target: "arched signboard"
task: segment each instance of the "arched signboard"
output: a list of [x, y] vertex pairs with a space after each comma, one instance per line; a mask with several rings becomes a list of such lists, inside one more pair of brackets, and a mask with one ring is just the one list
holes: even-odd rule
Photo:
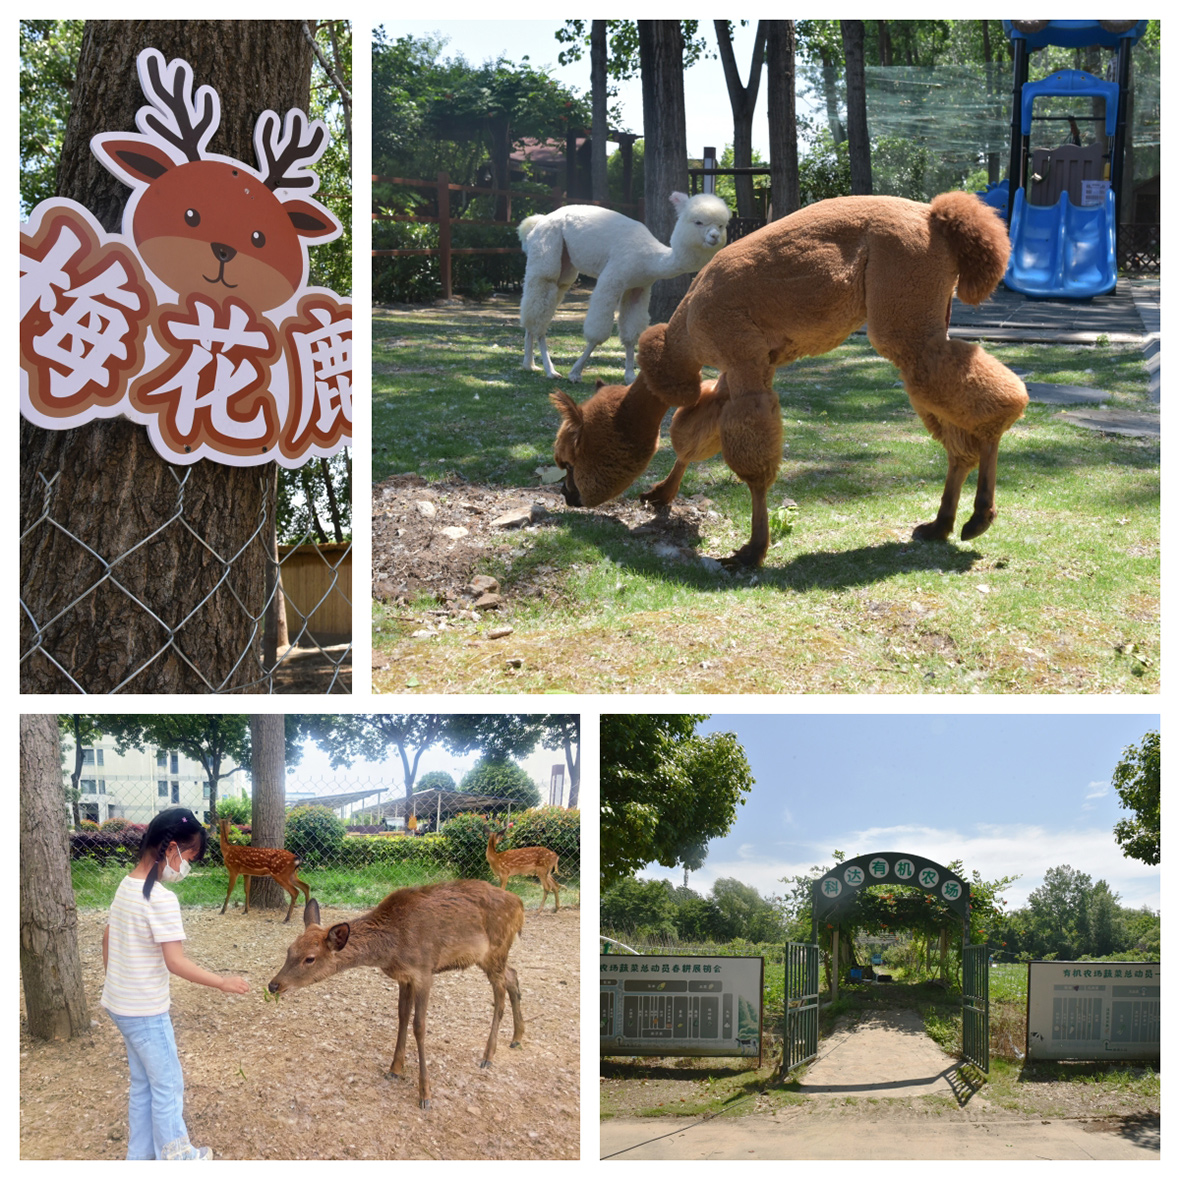
[[966, 881], [944, 866], [918, 855], [896, 852], [882, 852], [848, 860], [836, 866], [813, 883], [813, 941], [821, 926], [836, 924], [855, 902], [864, 888], [869, 885], [902, 885], [914, 887], [936, 896], [963, 919], [965, 935], [968, 928], [970, 908], [970, 888]]

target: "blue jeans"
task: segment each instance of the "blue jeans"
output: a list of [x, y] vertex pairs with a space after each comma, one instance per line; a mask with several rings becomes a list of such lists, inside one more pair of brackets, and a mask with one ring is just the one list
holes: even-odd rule
[[183, 1078], [170, 1016], [166, 1013], [150, 1016], [126, 1016], [107, 1012], [124, 1037], [130, 1069], [129, 1124], [127, 1160], [193, 1159], [197, 1153], [190, 1143], [183, 1117]]

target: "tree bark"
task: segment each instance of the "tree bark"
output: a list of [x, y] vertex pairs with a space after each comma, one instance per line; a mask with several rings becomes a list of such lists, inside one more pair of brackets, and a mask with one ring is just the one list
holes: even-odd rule
[[70, 862], [57, 716], [21, 714], [19, 726], [20, 752], [19, 820], [20, 824], [20, 968], [29, 1032], [42, 1039], [69, 1039], [90, 1031], [90, 1018], [85, 999], [77, 940], [77, 912], [70, 874]]
[[[645, 219], [647, 227], [661, 243], [668, 244], [676, 221], [676, 213], [669, 199], [672, 191], [688, 192], [687, 140], [683, 80], [683, 40], [680, 21], [641, 21], [637, 22], [640, 51], [644, 133], [644, 181]], [[650, 306], [651, 322], [667, 322], [687, 290], [692, 276], [683, 275], [673, 279], [661, 280], [654, 284]]]
[[607, 71], [607, 22], [603, 20], [591, 20], [591, 90], [592, 110], [591, 173], [591, 191], [592, 201], [605, 203], [608, 199], [607, 138], [609, 131], [608, 118]]
[[[45, 431], [21, 419], [21, 454], [21, 689], [25, 692], [202, 692], [243, 686], [256, 672], [254, 661], [238, 659], [253, 641], [265, 594], [265, 532], [250, 541], [263, 519], [275, 474], [273, 466], [241, 468], [201, 461], [185, 469], [158, 458], [143, 428], [121, 418], [66, 431]], [[222, 121], [208, 148], [253, 163], [252, 128], [263, 109], [307, 108], [312, 55], [300, 21], [193, 21], [89, 21], [85, 27], [59, 173], [58, 193], [87, 205], [107, 230], [118, 231], [129, 191], [89, 151], [90, 136], [105, 130], [134, 131], [136, 110], [145, 103], [134, 66], [140, 49], [154, 45], [170, 60], [179, 56], [193, 65], [195, 85], [211, 84], [221, 97]], [[103, 563], [118, 563], [110, 577]]]
[[852, 195], [872, 194], [871, 161], [867, 121], [865, 83], [864, 22], [857, 20], [840, 21], [844, 44], [847, 91], [848, 135]]
[[[714, 20], [715, 30], [734, 122], [733, 158], [734, 168], [752, 168], [753, 146], [753, 122], [760, 86], [766, 42], [767, 21], [758, 21], [747, 83], [743, 86], [737, 67], [733, 48], [730, 21]], [[751, 218], [755, 216], [753, 176], [733, 177], [737, 204], [737, 215], [742, 218]]]
[[[285, 727], [283, 714], [250, 715], [252, 755], [252, 783], [251, 844], [259, 847], [280, 848], [285, 847]], [[251, 906], [270, 909], [289, 905], [289, 895], [272, 878], [255, 878], [251, 886]]]
[[772, 219], [784, 217], [798, 209], [800, 203], [795, 98], [795, 29], [793, 20], [760, 22], [767, 26], [768, 120], [770, 150]]

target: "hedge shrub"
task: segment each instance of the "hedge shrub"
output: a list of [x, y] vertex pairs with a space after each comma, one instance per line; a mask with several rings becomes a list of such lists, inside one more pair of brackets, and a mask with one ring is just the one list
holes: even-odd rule
[[498, 845], [501, 850], [506, 849], [539, 846], [548, 848], [559, 856], [559, 878], [571, 878], [580, 875], [580, 810], [551, 806], [545, 806], [512, 813], [511, 826]]
[[321, 805], [302, 805], [291, 810], [287, 815], [285, 846], [307, 866], [322, 865], [338, 859], [343, 848], [346, 832], [346, 826], [331, 809]]
[[400, 834], [384, 835], [350, 835], [344, 840], [342, 859], [349, 866], [376, 866], [414, 863], [426, 867], [445, 867], [448, 861], [443, 837], [435, 834], [418, 837]]

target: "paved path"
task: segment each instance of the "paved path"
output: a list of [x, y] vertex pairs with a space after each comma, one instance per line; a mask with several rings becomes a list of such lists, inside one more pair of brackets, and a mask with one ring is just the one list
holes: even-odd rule
[[821, 1043], [821, 1056], [806, 1069], [800, 1092], [810, 1100], [798, 1106], [772, 1107], [761, 1099], [715, 1118], [608, 1119], [600, 1125], [601, 1157], [631, 1160], [770, 1160], [811, 1159], [904, 1160], [1159, 1159], [1159, 1118], [1124, 1120], [1045, 1119], [1015, 1114], [989, 1106], [956, 1073], [958, 1062], [941, 1051], [924, 1032], [920, 1018], [913, 1011], [891, 1010], [864, 1015], [852, 1025], [841, 1025]]
[[722, 1116], [703, 1122], [686, 1119], [611, 1119], [601, 1124], [601, 1157], [626, 1160], [987, 1160], [1158, 1160], [1160, 1156], [1159, 1119], [1130, 1122], [1024, 1119], [1006, 1118], [960, 1121], [891, 1115], [880, 1119], [857, 1117], [813, 1117], [807, 1108], [789, 1108], [778, 1115]]

